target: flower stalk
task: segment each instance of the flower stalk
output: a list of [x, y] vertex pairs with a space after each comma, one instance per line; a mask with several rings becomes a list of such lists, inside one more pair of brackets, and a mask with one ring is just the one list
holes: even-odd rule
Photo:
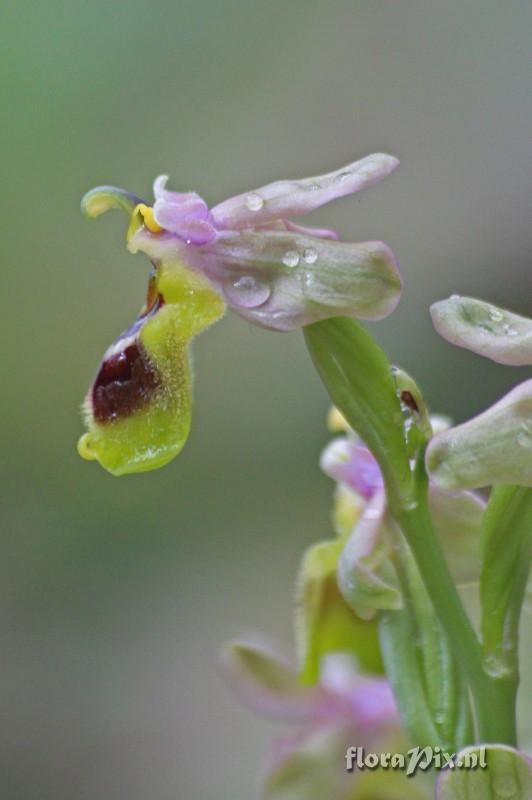
[[[309, 352], [332, 399], [352, 427], [364, 440], [378, 462], [383, 474], [390, 514], [398, 525], [411, 549], [432, 605], [467, 681], [473, 700], [477, 725], [477, 737], [482, 741], [496, 741], [515, 744], [515, 726], [510, 724], [515, 715], [507, 687], [486, 671], [480, 642], [461, 601], [434, 530], [427, 499], [428, 479], [422, 455], [416, 459], [415, 469], [410, 468], [402, 426], [398, 425], [399, 401], [393, 387], [391, 366], [383, 352], [361, 325], [352, 320], [336, 318], [308, 326], [304, 332]], [[500, 721], [495, 732], [493, 722], [497, 717]], [[494, 699], [498, 706], [496, 716], [493, 709]]]

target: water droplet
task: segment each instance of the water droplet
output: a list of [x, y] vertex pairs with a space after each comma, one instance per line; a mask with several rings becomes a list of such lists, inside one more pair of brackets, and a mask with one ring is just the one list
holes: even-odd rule
[[457, 301], [461, 299], [459, 294], [453, 294], [450, 296], [450, 300], [453, 301]]
[[190, 245], [192, 241], [191, 239], [186, 239], [186, 245]]
[[225, 294], [229, 302], [237, 306], [245, 308], [254, 308], [264, 304], [269, 298], [271, 293], [271, 289], [269, 285], [259, 280], [253, 276], [243, 276], [230, 283], [225, 286]]
[[321, 285], [317, 277], [315, 272], [305, 271], [300, 277], [301, 285], [304, 295], [311, 297], [315, 295], [320, 289]]
[[306, 248], [303, 252], [303, 257], [304, 261], [308, 264], [313, 264], [317, 261], [318, 257], [317, 251], [313, 248]]
[[346, 171], [339, 173], [336, 177], [336, 181], [342, 183], [346, 181], [351, 175], [352, 173], [348, 171]]
[[442, 710], [438, 710], [434, 715], [434, 719], [437, 724], [440, 725], [444, 723], [445, 721], [445, 712]]
[[518, 788], [517, 783], [511, 775], [501, 775], [495, 777], [492, 784], [494, 792], [495, 798], [504, 798], [505, 800], [516, 796]]
[[503, 320], [504, 316], [500, 311], [496, 310], [491, 310], [489, 313], [489, 317], [492, 321], [497, 322], [499, 322]]
[[313, 191], [317, 191], [320, 189], [320, 185], [318, 183], [314, 182], [315, 183], [312, 183], [307, 186], [308, 190]]
[[501, 678], [508, 673], [508, 668], [497, 655], [492, 653], [487, 655], [484, 660], [484, 669], [492, 678]]
[[259, 194], [255, 193], [251, 193], [246, 196], [245, 202], [247, 209], [251, 211], [258, 211], [262, 209], [264, 205], [264, 200]]
[[284, 264], [289, 267], [296, 267], [299, 263], [300, 257], [297, 251], [290, 250], [285, 253], [282, 259]]
[[518, 331], [512, 327], [508, 324], [505, 324], [503, 328], [505, 334], [510, 337], [513, 337], [518, 335]]

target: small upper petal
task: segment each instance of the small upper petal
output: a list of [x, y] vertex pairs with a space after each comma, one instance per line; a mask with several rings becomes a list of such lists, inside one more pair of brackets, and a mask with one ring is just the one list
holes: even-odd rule
[[335, 199], [351, 194], [375, 183], [385, 177], [396, 168], [399, 162], [396, 158], [386, 154], [378, 153], [366, 157], [327, 174], [299, 180], [281, 180], [223, 201], [212, 209], [212, 216], [218, 229], [236, 229], [259, 226], [276, 219], [304, 215]]
[[165, 230], [176, 235], [187, 243], [197, 245], [208, 244], [216, 238], [216, 230], [212, 223], [209, 210], [205, 201], [196, 192], [180, 193], [165, 190], [167, 176], [161, 175], [154, 181], [154, 191], [155, 201], [153, 209], [154, 218], [158, 225]]
[[187, 244], [204, 245], [213, 241], [216, 237], [216, 231], [212, 224], [206, 220], [193, 216], [190, 207], [195, 201], [191, 204], [186, 202], [183, 214], [180, 207], [174, 206], [163, 201], [156, 201], [154, 208], [154, 218], [158, 225], [165, 230], [176, 235]]
[[205, 208], [208, 214], [207, 203], [194, 191], [182, 193], [169, 190], [165, 188], [168, 181], [168, 175], [160, 175], [155, 180], [153, 186], [153, 193], [156, 201], [161, 201], [175, 205], [180, 206], [196, 201], [201, 201], [201, 208]]

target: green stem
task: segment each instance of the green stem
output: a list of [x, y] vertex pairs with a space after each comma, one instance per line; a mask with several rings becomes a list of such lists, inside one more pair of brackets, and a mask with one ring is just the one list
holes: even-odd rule
[[517, 687], [515, 681], [507, 676], [501, 677], [487, 673], [480, 643], [463, 606], [448, 568], [435, 532], [428, 508], [426, 487], [417, 482], [417, 499], [407, 508], [389, 508], [401, 528], [412, 550], [429, 596], [456, 655], [466, 675], [475, 707], [478, 739], [483, 742], [494, 742], [516, 745], [515, 715], [515, 698]]
[[443, 631], [439, 618], [429, 597], [410, 547], [406, 543], [404, 536], [396, 532], [397, 543], [394, 561], [402, 588], [405, 610], [409, 612], [414, 635], [413, 641], [420, 664], [421, 681], [420, 688], [424, 691], [441, 743], [448, 745], [445, 749], [458, 750], [474, 741], [472, 719], [470, 712], [470, 700], [465, 673], [461, 668], [451, 646], [448, 635]]
[[519, 622], [532, 556], [532, 490], [526, 487], [512, 486], [498, 486], [492, 492], [484, 520], [482, 543], [482, 568], [480, 588], [482, 615], [481, 623], [484, 665], [487, 683], [493, 699], [492, 713], [486, 715], [485, 726], [493, 739], [503, 734], [508, 742], [516, 742], [516, 703], [519, 680], [518, 646], [519, 640]]
[[[396, 525], [390, 526], [394, 539], [393, 561], [401, 587], [404, 605], [403, 610], [382, 612], [379, 616], [379, 629], [382, 653], [387, 675], [392, 685], [403, 720], [415, 744], [436, 744], [448, 751], [457, 751], [474, 741], [470, 703], [466, 677], [457, 660], [447, 635], [443, 630], [423, 582], [411, 550]], [[432, 740], [426, 738], [428, 730], [433, 732]]]
[[414, 647], [405, 646], [405, 642], [410, 642], [415, 638], [416, 630], [407, 610], [381, 611], [378, 622], [380, 645], [387, 678], [392, 687], [403, 722], [413, 741], [420, 747], [443, 745], [443, 749], [454, 749], [454, 743], [443, 743], [432, 717], [425, 693], [419, 689], [423, 681], [423, 673]]
[[517, 743], [516, 718], [515, 712], [518, 681], [511, 679], [498, 679], [481, 672], [478, 679], [483, 700], [478, 709], [478, 717], [477, 721], [480, 740], [484, 743], [501, 743], [516, 747]]

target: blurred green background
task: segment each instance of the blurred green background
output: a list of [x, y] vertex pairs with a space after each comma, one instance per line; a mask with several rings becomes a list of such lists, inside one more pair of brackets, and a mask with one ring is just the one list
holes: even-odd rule
[[416, 373], [434, 408], [461, 419], [481, 409], [528, 373], [499, 367], [442, 343], [431, 328], [427, 304], [454, 292], [475, 294], [530, 314], [532, 281], [529, 166], [532, 160], [531, 68], [532, 4], [527, 0], [452, 0], [294, 1], [194, 0], [116, 3], [7, 0], [0, 11], [3, 157], [2, 226], [3, 263], [2, 526], [0, 569], [1, 656], [0, 798], [30, 800], [147, 800], [244, 800], [255, 796], [256, 775], [274, 728], [239, 708], [215, 671], [218, 644], [240, 632], [259, 628], [290, 642], [293, 578], [303, 546], [329, 533], [330, 484], [317, 469], [328, 404], [299, 336], [261, 332], [231, 315], [196, 343], [196, 401], [193, 433], [182, 456], [161, 472], [118, 479], [79, 459], [74, 446], [82, 428], [78, 408], [106, 345], [133, 319], [143, 299], [148, 267], [124, 250], [124, 219], [115, 214], [89, 225], [77, 210], [82, 193], [97, 183], [113, 183], [150, 198], [152, 178], [168, 171], [173, 189], [197, 189], [210, 203], [276, 178], [312, 175], [381, 149], [400, 157], [401, 170], [376, 188], [323, 209], [314, 218], [352, 240], [382, 238], [394, 248], [406, 278], [406, 292], [397, 313], [372, 329], [396, 362]]

